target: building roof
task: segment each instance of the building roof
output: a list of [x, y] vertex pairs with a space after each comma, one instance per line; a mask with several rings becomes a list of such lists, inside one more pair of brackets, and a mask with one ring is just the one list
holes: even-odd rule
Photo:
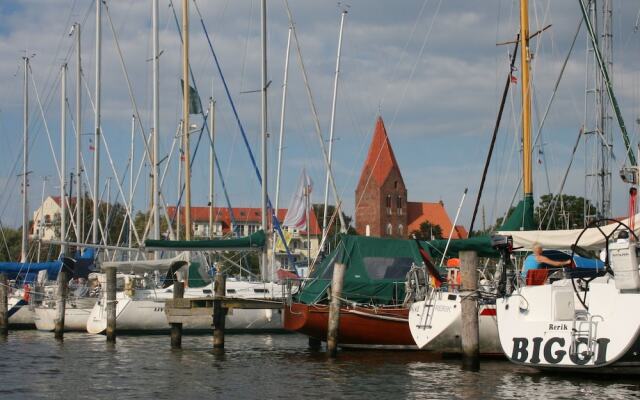
[[[425, 222], [429, 222], [433, 225], [439, 225], [442, 231], [443, 238], [448, 238], [452, 228], [452, 222], [442, 202], [407, 202], [407, 211], [408, 231], [409, 233], [420, 229], [420, 225]], [[468, 235], [465, 228], [457, 224], [453, 232], [452, 239], [459, 239], [466, 238]]]
[[[233, 214], [234, 218], [238, 224], [247, 223], [261, 223], [261, 209], [248, 207], [233, 207]], [[231, 221], [228, 207], [214, 207], [214, 222], [221, 222], [224, 232], [230, 231]], [[198, 206], [196, 207], [191, 207], [191, 217], [193, 222], [208, 223], [209, 219], [209, 206]], [[321, 231], [315, 213], [311, 210], [310, 215], [311, 228], [310, 235], [320, 235]], [[287, 213], [287, 209], [279, 209], [277, 213], [278, 220], [282, 222]], [[176, 210], [176, 206], [170, 206], [166, 208], [170, 218], [174, 217]], [[184, 207], [181, 207], [181, 221], [184, 221]], [[300, 234], [306, 234], [306, 231], [301, 231]]]
[[[61, 196], [50, 196], [55, 203], [59, 206], [61, 206]], [[75, 204], [76, 200], [76, 197], [71, 197], [68, 199], [69, 203], [70, 204]]]
[[395, 168], [401, 176], [399, 168], [392, 148], [390, 143], [382, 117], [377, 118], [375, 129], [369, 149], [368, 154], [363, 166], [360, 179], [365, 178], [366, 183], [369, 179], [368, 173], [373, 178], [379, 187], [384, 183], [391, 171]]

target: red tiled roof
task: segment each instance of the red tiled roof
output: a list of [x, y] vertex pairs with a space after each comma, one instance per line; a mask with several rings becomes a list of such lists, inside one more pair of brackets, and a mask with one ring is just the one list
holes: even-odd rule
[[399, 169], [397, 162], [386, 131], [382, 117], [378, 117], [373, 136], [369, 149], [367, 157], [363, 166], [360, 179], [368, 180], [368, 176], [364, 177], [364, 175], [370, 173], [378, 186], [382, 185], [391, 171], [395, 168]]
[[[237, 223], [261, 223], [261, 209], [248, 207], [233, 207], [233, 215]], [[222, 222], [223, 232], [230, 230], [231, 220], [228, 207], [214, 207], [214, 222]], [[191, 217], [193, 222], [209, 222], [209, 206], [199, 206], [195, 207], [191, 206]], [[311, 210], [310, 215], [311, 228], [310, 235], [320, 235], [321, 231], [314, 212]], [[277, 213], [278, 220], [282, 222], [287, 212], [287, 209], [279, 209]], [[169, 206], [166, 208], [170, 218], [174, 217], [176, 210], [176, 206]], [[181, 221], [184, 221], [184, 206], [181, 209]], [[307, 234], [304, 230], [301, 234]]]
[[[61, 206], [61, 196], [50, 196], [55, 203], [59, 206]], [[76, 197], [71, 197], [68, 199], [69, 203], [70, 204], [75, 204], [76, 200]]]
[[[452, 222], [448, 215], [442, 202], [407, 202], [407, 210], [408, 232], [412, 232], [420, 229], [420, 225], [424, 222], [429, 222], [433, 225], [440, 225], [443, 237], [447, 239], [452, 227]], [[460, 239], [468, 236], [464, 227], [457, 225], [453, 232], [452, 239]]]

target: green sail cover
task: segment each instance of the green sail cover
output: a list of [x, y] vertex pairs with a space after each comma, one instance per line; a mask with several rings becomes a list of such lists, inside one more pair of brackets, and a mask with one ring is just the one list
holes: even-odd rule
[[168, 240], [145, 240], [145, 248], [174, 249], [222, 249], [220, 250], [230, 249], [234, 250], [243, 249], [260, 248], [264, 246], [266, 240], [266, 236], [264, 230], [259, 230], [251, 235], [244, 237], [228, 239], [200, 240], [193, 240], [189, 241], [183, 240], [176, 241]]
[[508, 231], [535, 230], [537, 227], [534, 221], [534, 204], [533, 195], [527, 195], [519, 202], [517, 206], [499, 230], [500, 231]]
[[[454, 239], [450, 241], [447, 251], [447, 258], [458, 257], [460, 251], [476, 251], [479, 257], [498, 258], [499, 254], [491, 245], [491, 240], [490, 236], [479, 236], [466, 239]], [[440, 259], [444, 253], [447, 243], [447, 239], [438, 239], [440, 240], [425, 241], [421, 242], [421, 246], [431, 255], [433, 259]]]
[[327, 302], [327, 290], [331, 284], [334, 262], [340, 262], [346, 265], [342, 298], [359, 303], [368, 303], [382, 305], [402, 302], [404, 298], [406, 275], [412, 265], [422, 265], [422, 260], [415, 241], [398, 239], [387, 239], [359, 236], [343, 235], [339, 244], [312, 272], [309, 280], [298, 295], [298, 300], [306, 304]]
[[206, 274], [206, 265], [204, 265], [199, 261], [192, 261], [189, 266], [188, 273], [188, 283], [189, 287], [196, 288], [201, 288], [206, 286], [211, 283], [211, 279]]

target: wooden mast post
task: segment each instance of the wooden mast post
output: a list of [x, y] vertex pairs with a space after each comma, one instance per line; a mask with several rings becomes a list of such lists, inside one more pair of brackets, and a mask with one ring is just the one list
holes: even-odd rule
[[[171, 329], [170, 333], [171, 337], [171, 349], [180, 349], [182, 341], [182, 331], [183, 323], [171, 323]], [[176, 274], [174, 274], [173, 295], [173, 299], [182, 299], [184, 296], [184, 282], [178, 281]]]
[[346, 269], [346, 264], [336, 262], [334, 265], [331, 288], [331, 298], [329, 312], [327, 336], [327, 350], [330, 357], [336, 357], [337, 352], [339, 329], [340, 307], [342, 291], [344, 279], [344, 273]]
[[116, 269], [112, 267], [110, 268], [106, 268], [106, 308], [107, 319], [106, 334], [107, 343], [116, 343], [116, 283], [117, 285], [116, 276]]
[[474, 371], [478, 371], [480, 367], [479, 358], [479, 331], [478, 308], [476, 293], [477, 289], [477, 253], [474, 251], [461, 251], [459, 254], [461, 265], [460, 269], [461, 275], [461, 285], [462, 289], [460, 293], [461, 298], [462, 342], [463, 369]]
[[56, 303], [56, 316], [54, 328], [54, 335], [56, 340], [63, 340], [65, 321], [66, 300], [68, 289], [68, 277], [65, 264], [63, 264], [58, 275]]
[[8, 282], [5, 274], [0, 274], [0, 336], [7, 336], [8, 334]]
[[525, 198], [533, 196], [532, 168], [531, 135], [531, 107], [529, 65], [530, 60], [529, 41], [528, 2], [528, 0], [520, 0], [520, 17], [521, 29], [520, 33], [521, 51], [521, 80], [522, 102], [523, 166], [523, 185]]
[[227, 309], [223, 307], [222, 302], [226, 294], [226, 275], [218, 270], [215, 277], [214, 288], [213, 317], [213, 349], [224, 349], [225, 335], [225, 324]]

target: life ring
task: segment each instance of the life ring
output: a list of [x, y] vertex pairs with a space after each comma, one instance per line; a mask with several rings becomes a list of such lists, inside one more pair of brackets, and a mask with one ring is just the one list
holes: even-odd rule
[[26, 283], [23, 287], [23, 300], [28, 303], [30, 299], [30, 286], [27, 284]]

